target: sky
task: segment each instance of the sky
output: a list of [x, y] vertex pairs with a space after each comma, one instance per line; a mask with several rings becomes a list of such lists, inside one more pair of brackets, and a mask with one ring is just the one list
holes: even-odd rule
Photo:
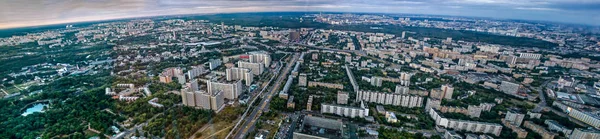
[[424, 14], [485, 17], [505, 19], [514, 19], [537, 20], [570, 23], [593, 25], [600, 26], [600, 0], [0, 0], [0, 29], [8, 28], [76, 22], [138, 17], [186, 14], [221, 13], [244, 12], [308, 11], [317, 12], [356, 12], [389, 13]]

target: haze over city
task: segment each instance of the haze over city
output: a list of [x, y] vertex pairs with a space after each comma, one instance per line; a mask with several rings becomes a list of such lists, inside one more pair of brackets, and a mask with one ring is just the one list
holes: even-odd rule
[[600, 1], [594, 0], [521, 0], [517, 1], [511, 0], [347, 0], [343, 1], [335, 0], [203, 0], [199, 1], [177, 0], [63, 0], [5, 0], [0, 2], [0, 28], [9, 28], [53, 24], [74, 22], [150, 16], [188, 14], [246, 12], [290, 11], [335, 12], [398, 13], [415, 14], [426, 14], [464, 16], [489, 17], [494, 18], [536, 20], [593, 25], [600, 25]]

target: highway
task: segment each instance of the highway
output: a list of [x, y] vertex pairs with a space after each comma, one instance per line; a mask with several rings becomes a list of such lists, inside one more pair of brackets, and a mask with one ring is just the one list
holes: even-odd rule
[[547, 86], [550, 81], [551, 80], [546, 80], [548, 81], [544, 81], [544, 82], [541, 86], [537, 87], [530, 87], [535, 90], [539, 93], [539, 95], [540, 101], [532, 111], [535, 112], [541, 112], [543, 108], [545, 108], [547, 104], [545, 94], [546, 94], [545, 90], [542, 89], [546, 87], [548, 87]]
[[233, 138], [238, 139], [242, 139], [246, 136], [249, 131], [252, 131], [257, 120], [268, 105], [273, 96], [277, 93], [280, 86], [288, 75], [297, 59], [298, 59], [299, 55], [297, 52], [291, 59], [291, 62], [288, 62], [285, 68], [282, 72], [279, 73], [277, 80], [276, 80], [274, 85], [271, 87], [269, 91], [260, 103], [258, 108], [253, 109], [248, 118], [244, 118], [245, 120], [244, 122], [233, 136]]
[[[237, 121], [238, 121], [236, 124], [228, 134], [226, 137], [226, 138], [230, 138], [231, 135], [235, 132], [237, 128], [240, 124], [245, 118], [250, 110], [253, 108], [252, 105], [253, 104], [254, 104], [258, 97], [260, 97], [267, 88], [270, 83], [277, 77], [276, 75], [278, 74], [281, 69], [281, 66], [278, 66], [273, 72], [272, 70], [273, 74], [271, 78], [270, 78], [268, 82], [263, 83], [261, 91], [254, 97], [253, 97], [252, 101], [247, 104], [251, 104], [247, 108], [243, 114]], [[281, 64], [283, 59], [279, 59], [279, 64]], [[286, 54], [284, 57], [285, 57], [288, 55]]]

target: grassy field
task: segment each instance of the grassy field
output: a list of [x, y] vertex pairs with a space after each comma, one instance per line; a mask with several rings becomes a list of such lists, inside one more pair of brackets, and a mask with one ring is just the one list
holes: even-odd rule
[[225, 138], [231, 129], [235, 124], [236, 123], [222, 121], [224, 122], [213, 123], [206, 126], [208, 127], [198, 134], [197, 135], [196, 139], [216, 138]]
[[235, 125], [238, 120], [238, 117], [242, 114], [245, 107], [226, 107], [218, 113], [212, 121], [211, 123], [207, 123], [207, 125], [200, 129], [200, 133], [196, 134], [196, 139], [217, 138], [225, 138], [227, 135]]

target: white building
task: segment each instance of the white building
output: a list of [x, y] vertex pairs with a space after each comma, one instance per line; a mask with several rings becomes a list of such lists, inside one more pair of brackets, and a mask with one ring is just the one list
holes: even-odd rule
[[205, 70], [203, 66], [193, 66], [192, 69], [188, 70], [187, 75], [188, 75], [188, 79], [190, 79], [190, 80], [206, 72], [205, 71]]
[[584, 111], [580, 109], [569, 107], [567, 107], [569, 116], [580, 121], [589, 125], [597, 129], [600, 129], [600, 115], [599, 117], [600, 112], [592, 112]]
[[409, 91], [409, 87], [400, 85], [397, 85], [395, 89], [395, 93], [398, 94], [409, 94], [410, 90]]
[[209, 69], [212, 70], [216, 69], [218, 67], [222, 64], [222, 61], [219, 59], [212, 59], [208, 61], [209, 65]]
[[479, 51], [485, 52], [498, 53], [498, 52], [500, 48], [501, 47], [495, 46], [478, 46], [476, 47], [480, 50]]
[[249, 55], [249, 62], [254, 63], [264, 63], [262, 64], [266, 67], [269, 67], [272, 60], [271, 59], [270, 55], [263, 53], [255, 53], [257, 54], [253, 54]]
[[337, 105], [329, 104], [323, 104], [325, 103], [321, 104], [321, 113], [326, 113], [335, 114], [341, 116], [353, 118], [357, 118], [358, 117], [363, 118], [369, 116], [369, 109], [367, 108], [361, 103], [361, 107], [353, 107]]
[[600, 131], [592, 129], [584, 129], [576, 128], [569, 137], [569, 139], [599, 139], [600, 137]]
[[219, 82], [207, 81], [207, 87], [208, 93], [212, 93], [221, 92], [223, 93], [223, 97], [230, 100], [234, 100], [237, 99], [242, 92], [242, 85], [241, 81], [236, 81], [229, 83], [223, 83]]
[[191, 91], [188, 89], [182, 89], [181, 94], [184, 105], [186, 106], [204, 109], [210, 110], [214, 110], [216, 112], [220, 111], [220, 110], [224, 105], [223, 94], [221, 91], [217, 91], [213, 93], [209, 93], [205, 91], [202, 90], [198, 91]]
[[543, 54], [528, 53], [520, 53], [519, 58], [535, 59], [540, 59], [542, 55]]
[[370, 80], [371, 85], [374, 86], [381, 87], [382, 85], [382, 77], [372, 77]]
[[190, 89], [190, 91], [199, 91], [199, 86], [197, 80], [193, 80], [185, 84], [188, 89]]
[[264, 69], [264, 64], [262, 63], [252, 63], [248, 62], [238, 61], [238, 67], [243, 68], [250, 69], [254, 75], [259, 75], [263, 73]]
[[389, 93], [379, 92], [360, 90], [359, 92], [358, 90], [357, 98], [361, 101], [370, 102], [374, 103], [390, 105], [406, 107], [410, 108], [417, 107], [421, 107], [423, 102], [423, 97], [418, 96], [401, 94]]
[[254, 75], [250, 69], [242, 68], [237, 68], [236, 67], [232, 68], [226, 69], [226, 77], [227, 81], [240, 80], [244, 80], [246, 85], [246, 86], [250, 86], [252, 83], [254, 79]]
[[445, 118], [440, 115], [439, 114], [436, 110], [432, 109], [429, 110], [429, 114], [435, 121], [435, 125], [440, 127], [462, 131], [465, 131], [477, 133], [486, 133], [493, 134], [497, 136], [499, 136], [503, 127], [502, 125], [495, 123], [489, 123], [473, 121], [461, 120]]

